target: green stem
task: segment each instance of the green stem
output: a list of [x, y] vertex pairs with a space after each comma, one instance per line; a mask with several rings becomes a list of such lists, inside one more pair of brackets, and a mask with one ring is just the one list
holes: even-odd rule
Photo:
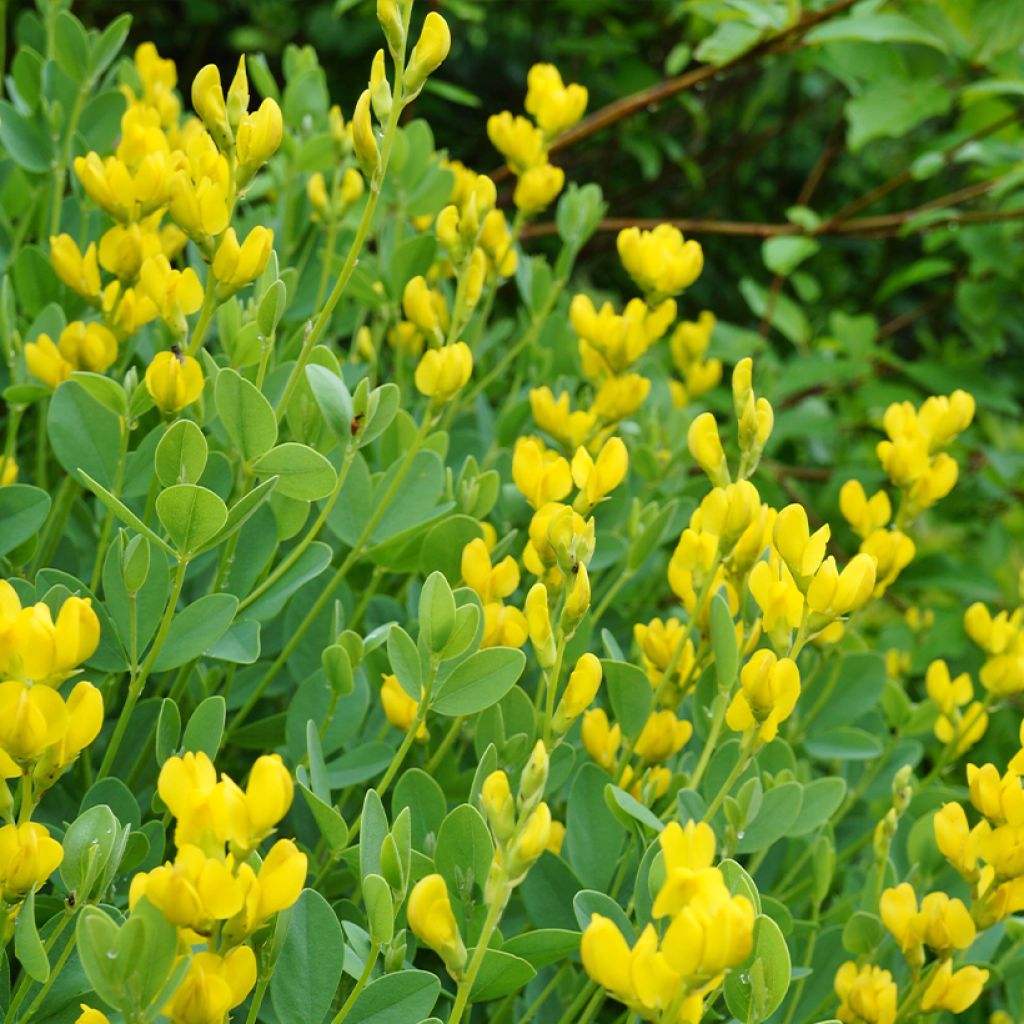
[[592, 625], [596, 625], [600, 621], [611, 602], [619, 592], [632, 578], [634, 574], [631, 570], [627, 570], [619, 573], [601, 600], [592, 614]]
[[757, 731], [752, 731], [744, 744], [737, 762], [702, 817], [703, 822], [710, 822], [734, 784], [746, 769], [758, 746]]
[[[32, 1019], [34, 1013], [40, 1006], [56, 980], [66, 965], [76, 945], [76, 933], [72, 932], [65, 946], [42, 986], [20, 1019], [19, 1024], [28, 1024]], [[10, 1019], [15, 1020], [16, 1005], [12, 1002], [10, 1013]], [[64, 922], [62, 921], [54, 933], [54, 937], [59, 934]], [[65, 916], [64, 920], [70, 920], [70, 916]]]
[[716, 747], [724, 726], [728, 702], [724, 695], [719, 695], [715, 705], [713, 719], [709, 733], [694, 772], [688, 783], [689, 788], [696, 789], [701, 781]]
[[563, 963], [559, 968], [545, 987], [519, 1020], [517, 1024], [528, 1024], [537, 1013], [555, 989], [570, 967], [569, 963]]
[[[90, 589], [95, 593], [99, 587], [103, 565], [109, 543], [114, 520], [113, 510], [108, 509], [103, 522], [99, 539], [90, 582]], [[129, 431], [127, 422], [123, 418], [119, 420], [120, 438], [117, 468], [112, 493], [114, 497], [119, 499], [123, 485], [129, 438]]]
[[255, 1024], [258, 1018], [258, 1014], [270, 982], [271, 975], [268, 974], [259, 978], [247, 1016], [246, 1020], [246, 1024]]
[[305, 617], [292, 634], [284, 648], [234, 717], [227, 731], [225, 739], [229, 738], [247, 718], [267, 688], [290, 657], [316, 619], [363, 553], [363, 549], [389, 507], [411, 466], [415, 455], [429, 432], [431, 417], [428, 411], [424, 416], [419, 430], [407, 450], [404, 458], [387, 491], [382, 497], [359, 537], [352, 548]]
[[199, 316], [188, 343], [187, 355], [195, 357], [203, 341], [217, 305], [215, 298], [216, 280], [210, 267], [208, 271], [203, 301]]
[[546, 679], [546, 691], [543, 735], [545, 747], [550, 749], [552, 722], [554, 714], [556, 694], [567, 642], [567, 638], [559, 628], [559, 638], [554, 662]]
[[49, 235], [58, 234], [67, 171], [76, 130], [85, 102], [93, 87], [92, 77], [87, 77], [81, 84], [78, 91], [67, 122], [64, 143], [53, 177], [53, 190], [50, 214]]
[[168, 633], [182, 589], [189, 560], [181, 557], [178, 562], [171, 593], [156, 635], [148, 654], [138, 674], [132, 677], [129, 683], [127, 698], [119, 716], [110, 744], [105, 752], [98, 774], [98, 778], [104, 778], [109, 774], [136, 704]]
[[380, 943], [372, 943], [370, 952], [363, 969], [352, 991], [349, 995], [336, 1016], [332, 1020], [331, 1024], [342, 1024], [354, 1005], [356, 1000], [365, 987], [370, 977], [379, 955], [380, 949]]
[[467, 1005], [472, 988], [481, 967], [488, 948], [488, 944], [499, 922], [508, 898], [507, 889], [501, 898], [496, 898], [490, 906], [474, 952], [465, 975], [458, 985], [456, 996], [447, 1024], [459, 1024]]
[[430, 776], [436, 770], [444, 756], [454, 743], [460, 732], [466, 716], [457, 716], [453, 721], [438, 747], [434, 752], [424, 767], [425, 772]]

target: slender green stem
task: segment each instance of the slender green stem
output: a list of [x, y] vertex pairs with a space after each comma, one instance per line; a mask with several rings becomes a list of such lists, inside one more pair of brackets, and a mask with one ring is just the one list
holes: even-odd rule
[[728, 701], [723, 695], [719, 695], [715, 705], [712, 723], [698, 762], [688, 784], [690, 789], [697, 789], [702, 779], [723, 730]]
[[453, 719], [452, 723], [439, 745], [425, 765], [424, 770], [427, 774], [431, 774], [436, 770], [444, 756], [452, 746], [457, 738], [466, 716], [460, 716]]
[[338, 231], [338, 218], [332, 215], [328, 228], [320, 280], [318, 287], [314, 308], [320, 309], [327, 294], [327, 289], [330, 279], [330, 268], [333, 261]]
[[[65, 946], [40, 989], [20, 1019], [19, 1024], [28, 1024], [66, 965], [76, 945], [76, 933], [72, 932]], [[13, 1020], [16, 1007], [12, 1001], [10, 1019]], [[64, 920], [70, 920], [70, 916], [66, 916]], [[56, 930], [53, 935], [60, 934]]]
[[259, 978], [246, 1019], [246, 1024], [255, 1024], [266, 992], [269, 986], [271, 976], [269, 973]]
[[55, 235], [59, 230], [67, 168], [70, 161], [72, 147], [77, 127], [85, 102], [92, 90], [93, 84], [92, 77], [88, 76], [80, 85], [67, 122], [63, 146], [53, 177], [53, 189], [50, 214], [49, 229], [50, 235]]
[[121, 711], [110, 743], [105, 752], [97, 777], [102, 778], [109, 774], [133, 712], [148, 676], [167, 636], [184, 583], [189, 559], [181, 558], [178, 562], [171, 593], [157, 632], [146, 658], [138, 674], [130, 679], [126, 701]]
[[631, 570], [627, 570], [619, 573], [613, 583], [612, 583], [592, 614], [591, 622], [594, 626], [600, 621], [608, 607], [620, 591], [632, 578], [634, 574]]
[[553, 992], [567, 971], [571, 969], [569, 963], [563, 963], [555, 973], [551, 979], [538, 996], [519, 1019], [517, 1024], [528, 1024], [538, 1012]]
[[758, 746], [757, 731], [752, 731], [742, 748], [737, 762], [718, 791], [701, 819], [706, 822], [711, 821], [721, 804], [731, 791], [732, 787], [746, 769]]
[[465, 975], [458, 985], [455, 1001], [447, 1024], [459, 1024], [467, 1005], [472, 988], [481, 967], [488, 948], [489, 942], [499, 922], [509, 896], [507, 890], [502, 898], [495, 898], [490, 907], [471, 959]]
[[600, 1006], [604, 999], [604, 993], [595, 982], [589, 981], [588, 982], [558, 1020], [557, 1024], [576, 1024], [585, 1019], [589, 1019], [594, 1011], [590, 1008], [595, 1004]]
[[208, 271], [207, 279], [202, 306], [200, 310], [199, 316], [188, 343], [187, 354], [194, 358], [200, 347], [210, 324], [215, 310], [218, 304], [215, 297], [216, 281], [211, 267]]
[[546, 678], [546, 690], [543, 732], [545, 747], [550, 749], [552, 722], [554, 715], [556, 694], [567, 642], [567, 639], [560, 628], [555, 660]]
[[428, 411], [424, 417], [419, 430], [410, 445], [388, 489], [381, 498], [354, 545], [305, 617], [292, 634], [285, 646], [233, 719], [227, 731], [226, 738], [230, 737], [247, 718], [267, 688], [302, 640], [305, 635], [346, 577], [351, 568], [361, 558], [365, 546], [389, 507], [411, 466], [415, 455], [428, 434], [432, 417]]
[[[105, 557], [110, 540], [114, 519], [113, 511], [109, 508], [104, 518], [98, 543], [90, 583], [90, 589], [95, 593], [99, 585]], [[118, 461], [112, 493], [118, 500], [123, 486], [129, 439], [129, 431], [127, 423], [123, 418], [119, 420], [120, 436]]]
[[369, 980], [380, 952], [380, 943], [372, 943], [365, 965], [351, 992], [337, 1014], [332, 1020], [331, 1024], [342, 1024]]

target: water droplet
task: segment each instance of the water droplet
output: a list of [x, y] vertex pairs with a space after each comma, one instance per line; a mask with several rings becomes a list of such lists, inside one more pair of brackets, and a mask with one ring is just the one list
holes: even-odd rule
[[113, 960], [117, 959], [118, 954], [116, 950], [108, 950], [107, 955], [108, 959]]
[[745, 832], [741, 830], [737, 834], [737, 840], [741, 840], [744, 838]]

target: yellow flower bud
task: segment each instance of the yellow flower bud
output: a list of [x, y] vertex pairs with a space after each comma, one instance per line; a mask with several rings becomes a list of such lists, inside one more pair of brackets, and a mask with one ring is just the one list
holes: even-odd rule
[[397, 0], [377, 0], [376, 7], [377, 18], [384, 32], [392, 57], [405, 52], [405, 28]]
[[156, 354], [146, 370], [145, 381], [148, 392], [159, 409], [166, 415], [174, 415], [198, 399], [203, 390], [204, 380], [199, 362], [193, 357], [170, 351], [162, 351]]
[[50, 258], [54, 271], [63, 283], [80, 295], [87, 298], [96, 298], [100, 292], [100, 277], [95, 243], [91, 243], [83, 254], [72, 237], [67, 234], [50, 236]]
[[71, 596], [64, 601], [58, 614], [55, 626], [55, 672], [68, 673], [89, 659], [97, 649], [100, 636], [100, 625], [90, 599]]
[[315, 171], [310, 177], [307, 183], [307, 196], [315, 211], [320, 214], [326, 213], [330, 202], [323, 174]]
[[[403, 731], [408, 731], [414, 723], [420, 703], [407, 694], [394, 674], [384, 674], [381, 690], [381, 702], [388, 722], [393, 726]], [[425, 722], [421, 722], [416, 735], [417, 739], [424, 739], [428, 734]]]
[[199, 71], [193, 81], [191, 91], [192, 106], [221, 149], [227, 150], [231, 137], [231, 130], [228, 122], [227, 111], [219, 70], [214, 64], [207, 64]]
[[561, 621], [563, 631], [569, 635], [577, 626], [590, 606], [591, 598], [591, 589], [587, 567], [585, 563], [581, 561], [577, 566], [566, 599]]
[[447, 305], [442, 294], [438, 291], [430, 289], [424, 277], [420, 275], [409, 279], [403, 291], [403, 309], [405, 316], [423, 332], [439, 341], [443, 341], [449, 322]]
[[274, 914], [293, 905], [298, 899], [306, 880], [308, 867], [307, 858], [290, 839], [281, 839], [274, 844], [260, 866], [258, 877], [260, 893], [259, 919], [265, 920]]
[[633, 991], [630, 948], [613, 920], [596, 913], [591, 916], [582, 938], [580, 949], [581, 960], [588, 975], [601, 986], [617, 996], [630, 996]]
[[435, 11], [430, 11], [426, 16], [420, 36], [413, 49], [406, 67], [403, 82], [407, 101], [413, 99], [422, 88], [428, 76], [434, 72], [446, 58], [450, 50], [451, 38], [449, 27], [444, 18]]
[[0, 487], [7, 486], [16, 482], [18, 478], [18, 463], [12, 458], [0, 454]]
[[944, 856], [961, 875], [969, 879], [973, 878], [977, 870], [977, 831], [971, 832], [963, 807], [956, 803], [946, 803], [933, 817], [933, 826], [937, 846]]
[[193, 183], [187, 172], [181, 171], [173, 177], [170, 189], [169, 213], [184, 232], [202, 246], [209, 245], [213, 237], [221, 234], [228, 226], [230, 219], [230, 211], [226, 184], [204, 176], [198, 183]]
[[496, 770], [485, 779], [481, 791], [481, 801], [496, 837], [501, 842], [507, 840], [515, 829], [515, 805], [511, 793], [508, 777], [504, 771]]
[[509, 853], [508, 872], [513, 880], [520, 878], [546, 849], [550, 840], [552, 820], [550, 810], [546, 803], [541, 802], [533, 811], [513, 843]]
[[812, 535], [809, 528], [807, 515], [803, 506], [795, 503], [782, 509], [776, 518], [773, 536], [776, 549], [795, 578], [799, 580], [812, 576], [816, 573], [824, 558], [831, 530], [826, 523]]
[[747, 406], [748, 400], [752, 395], [752, 376], [753, 362], [750, 357], [745, 357], [736, 364], [732, 377], [732, 389], [734, 409], [737, 420], [741, 419]]
[[33, 341], [27, 343], [24, 347], [26, 366], [31, 374], [47, 386], [54, 389], [70, 377], [75, 368], [61, 353], [58, 347], [47, 334], [41, 334]]
[[555, 727], [558, 732], [564, 732], [573, 721], [588, 708], [595, 698], [600, 687], [603, 673], [600, 661], [595, 655], [588, 652], [580, 656], [570, 676], [555, 715]]
[[466, 963], [466, 952], [452, 910], [444, 878], [437, 873], [428, 875], [416, 883], [409, 897], [407, 911], [409, 927], [417, 937], [441, 956], [451, 972], [459, 973]]
[[855, 533], [863, 538], [887, 525], [892, 515], [891, 502], [885, 491], [878, 491], [868, 499], [862, 486], [858, 480], [850, 479], [842, 486], [839, 496], [840, 511]]
[[464, 342], [457, 342], [439, 349], [431, 349], [425, 352], [418, 365], [415, 374], [416, 388], [435, 405], [443, 405], [450, 401], [467, 383], [472, 373], [473, 361], [471, 350]]
[[561, 192], [565, 181], [564, 171], [559, 167], [545, 162], [526, 169], [519, 177], [513, 195], [515, 207], [529, 217], [546, 209]]
[[161, 317], [178, 337], [183, 337], [187, 327], [184, 317], [197, 311], [203, 303], [203, 288], [191, 267], [181, 271], [172, 268], [165, 256], [159, 255], [148, 259], [143, 263], [140, 273], [140, 285], [142, 290], [155, 305]]
[[372, 61], [369, 82], [369, 88], [373, 110], [377, 120], [384, 123], [390, 114], [392, 106], [392, 97], [390, 85], [387, 79], [384, 49], [378, 49]]
[[359, 96], [352, 118], [352, 135], [355, 154], [364, 175], [372, 182], [380, 167], [380, 155], [373, 129], [371, 114], [371, 98], [369, 88]]
[[707, 475], [713, 484], [720, 487], [728, 483], [730, 479], [726, 458], [721, 442], [716, 422], [711, 412], [705, 412], [694, 419], [689, 427], [687, 440], [689, 451], [694, 460]]
[[235, 74], [229, 87], [226, 100], [227, 119], [232, 129], [237, 129], [240, 122], [247, 112], [249, 104], [249, 92], [244, 53], [239, 58]]
[[82, 1012], [75, 1020], [75, 1024], [110, 1024], [108, 1017], [100, 1011], [90, 1007], [85, 1004], [80, 1004], [80, 1008]]
[[282, 113], [279, 106], [273, 98], [267, 97], [262, 102], [257, 110], [243, 118], [237, 130], [236, 151], [238, 162], [238, 187], [244, 187], [256, 173], [279, 148], [283, 135], [283, 122]]
[[662, 710], [651, 713], [634, 746], [634, 753], [644, 760], [652, 762], [664, 761], [679, 751], [691, 737], [693, 732], [692, 724], [688, 721], [678, 719], [672, 710]]
[[357, 169], [350, 167], [343, 174], [340, 190], [340, 197], [343, 207], [347, 208], [360, 199], [364, 193], [365, 186], [363, 177]]
[[49, 877], [59, 866], [63, 858], [63, 850], [60, 843], [50, 837], [48, 830], [42, 824], [26, 822], [20, 825], [10, 824], [0, 827], [0, 898], [16, 904], [32, 890], [44, 884]]
[[528, 625], [530, 639], [539, 663], [545, 669], [550, 668], [554, 662], [556, 651], [549, 610], [548, 592], [544, 584], [537, 582], [528, 592], [525, 604], [525, 613]]
[[218, 293], [225, 297], [255, 280], [263, 271], [273, 248], [273, 231], [261, 226], [255, 226], [249, 233], [242, 244], [238, 243], [234, 228], [229, 228], [225, 233], [212, 263], [212, 271], [218, 282]]

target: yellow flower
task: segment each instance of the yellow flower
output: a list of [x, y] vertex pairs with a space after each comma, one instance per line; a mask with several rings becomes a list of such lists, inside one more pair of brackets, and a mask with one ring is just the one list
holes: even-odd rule
[[459, 972], [465, 964], [466, 952], [452, 910], [444, 878], [437, 873], [428, 875], [416, 883], [409, 897], [407, 911], [409, 927], [417, 937], [441, 956], [450, 971]]
[[532, 812], [513, 842], [509, 851], [508, 868], [509, 875], [513, 880], [521, 878], [547, 847], [550, 840], [552, 820], [549, 806], [542, 801]]
[[291, 775], [278, 754], [260, 756], [253, 764], [244, 792], [225, 775], [222, 784], [231, 826], [231, 841], [233, 850], [239, 855], [245, 855], [265, 839], [289, 810], [293, 797], [293, 783]]
[[571, 464], [573, 481], [580, 490], [580, 497], [584, 506], [580, 511], [588, 512], [612, 492], [623, 480], [628, 470], [629, 458], [627, 449], [621, 438], [615, 436], [606, 440], [595, 460], [583, 446], [578, 448]]
[[492, 565], [491, 558], [486, 544], [481, 538], [475, 538], [464, 547], [461, 559], [461, 568], [463, 579], [480, 597], [484, 604], [505, 598], [512, 594], [519, 585], [520, 573], [516, 560], [511, 556], [507, 556], [496, 565]]
[[752, 903], [743, 896], [729, 896], [727, 890], [713, 899], [697, 898], [687, 903], [672, 920], [664, 934], [662, 948], [667, 964], [682, 976], [703, 981], [707, 981], [746, 960], [752, 948], [755, 913]]
[[707, 823], [690, 821], [683, 825], [671, 821], [658, 837], [664, 860], [665, 880], [657, 894], [651, 911], [655, 918], [676, 915], [693, 900], [700, 900], [713, 903], [727, 897], [728, 893], [720, 871], [712, 867], [715, 851], [715, 834]]
[[186, 234], [204, 248], [212, 244], [212, 238], [224, 232], [230, 221], [230, 207], [226, 183], [205, 176], [195, 183], [186, 171], [179, 171], [172, 180], [170, 190], [169, 211], [172, 218]]
[[507, 775], [503, 770], [496, 770], [488, 775], [483, 784], [480, 795], [481, 801], [496, 837], [500, 841], [505, 841], [511, 836], [515, 826], [515, 805]]
[[708, 411], [696, 417], [692, 422], [688, 430], [687, 440], [689, 452], [694, 460], [707, 475], [714, 486], [723, 486], [729, 482], [729, 470], [714, 416]]
[[600, 687], [603, 673], [599, 658], [588, 652], [580, 656], [570, 676], [555, 714], [555, 727], [558, 732], [564, 732], [573, 721], [588, 708], [595, 698]]
[[187, 752], [181, 756], [174, 756], [165, 760], [158, 777], [158, 795], [176, 820], [175, 841], [179, 848], [189, 844], [198, 847], [208, 855], [221, 855], [231, 829], [223, 788], [218, 783], [214, 765], [206, 754], [201, 752]]
[[523, 171], [519, 177], [513, 193], [513, 201], [517, 209], [529, 216], [536, 214], [547, 208], [563, 189], [565, 180], [565, 173], [560, 167], [544, 162]]
[[245, 187], [257, 171], [279, 148], [283, 135], [283, 121], [281, 109], [273, 98], [267, 96], [256, 111], [243, 117], [237, 129], [236, 142], [236, 152], [239, 166], [238, 175], [238, 187]]
[[973, 878], [977, 871], [979, 829], [970, 830], [964, 810], [960, 804], [951, 802], [944, 805], [933, 817], [933, 825], [936, 842], [940, 851], [958, 872], [967, 879]]
[[420, 36], [411, 53], [403, 81], [408, 100], [416, 96], [429, 76], [436, 70], [448, 55], [451, 44], [450, 30], [444, 18], [435, 11], [430, 11], [426, 16]]
[[42, 824], [26, 822], [20, 825], [10, 824], [0, 827], [0, 898], [12, 903], [17, 903], [30, 892], [43, 884], [62, 862], [63, 850], [60, 843], [50, 837], [48, 830]]
[[955, 1014], [962, 1014], [978, 999], [989, 977], [989, 971], [973, 966], [966, 966], [954, 972], [951, 960], [946, 960], [940, 964], [926, 989], [921, 1001], [921, 1009], [926, 1013], [937, 1010], [945, 1010]]
[[784, 562], [776, 557], [768, 561], [760, 561], [755, 564], [749, 576], [748, 587], [762, 613], [764, 631], [769, 634], [780, 634], [799, 627], [803, 617], [804, 599]]
[[512, 238], [504, 212], [499, 209], [491, 209], [484, 218], [477, 242], [487, 255], [497, 273], [502, 277], [508, 277], [515, 273], [518, 261], [517, 253], [512, 246]]
[[74, 321], [66, 326], [61, 334], [58, 345], [61, 355], [76, 369], [100, 373], [104, 372], [116, 361], [118, 353], [117, 339], [113, 333], [101, 323]]
[[375, 177], [380, 165], [380, 155], [373, 127], [371, 112], [371, 98], [368, 88], [360, 95], [354, 110], [351, 125], [353, 145], [357, 160], [364, 175], [371, 180]]
[[212, 272], [218, 283], [218, 296], [225, 298], [252, 282], [263, 272], [273, 247], [273, 231], [258, 225], [250, 231], [243, 243], [239, 245], [234, 228], [228, 228], [219, 245], [212, 263]]
[[0, 747], [16, 761], [32, 761], [39, 757], [46, 749], [59, 741], [68, 728], [69, 718], [65, 703], [57, 691], [44, 685], [27, 686], [20, 681], [8, 680], [0, 684]]
[[554, 451], [546, 448], [540, 440], [534, 437], [522, 437], [517, 440], [513, 453], [512, 472], [514, 482], [527, 501], [536, 509], [566, 497], [572, 487], [572, 470], [568, 461]]
[[99, 249], [99, 261], [103, 268], [114, 274], [123, 281], [131, 281], [136, 278], [144, 260], [163, 251], [160, 236], [155, 231], [145, 230], [136, 223], [126, 225], [117, 224], [104, 233], [100, 240]]
[[499, 601], [492, 601], [484, 605], [484, 633], [480, 647], [506, 646], [519, 648], [525, 643], [529, 635], [528, 623], [524, 615], [518, 608], [503, 604]]
[[890, 972], [876, 966], [866, 965], [859, 968], [856, 963], [850, 961], [843, 964], [836, 973], [834, 985], [841, 1004], [837, 1012], [838, 1019], [846, 1024], [895, 1024], [897, 1007], [898, 990]]
[[103, 159], [95, 152], [74, 158], [73, 167], [89, 198], [119, 221], [128, 222], [151, 213], [167, 203], [173, 171], [173, 166], [167, 153], [162, 151], [149, 152], [134, 171], [130, 170], [123, 161], [114, 156]]
[[561, 621], [563, 632], [567, 635], [571, 634], [575, 629], [590, 606], [591, 598], [591, 588], [587, 566], [582, 560], [576, 566], [572, 575], [570, 588], [566, 598]]
[[0, 487], [7, 486], [17, 482], [19, 469], [17, 462], [13, 458], [0, 454]]
[[601, 986], [623, 1001], [627, 1001], [633, 992], [630, 948], [613, 920], [596, 913], [591, 917], [582, 937], [580, 951], [583, 966], [589, 976]]
[[876, 582], [874, 596], [881, 596], [902, 571], [913, 559], [916, 549], [913, 541], [907, 534], [895, 529], [890, 530], [880, 528], [868, 535], [860, 545], [860, 551], [874, 558], [876, 562]]
[[222, 149], [226, 149], [231, 137], [231, 132], [228, 122], [226, 103], [221, 82], [219, 69], [212, 63], [202, 67], [193, 80], [191, 91], [192, 106], [208, 130]]
[[311, 175], [307, 182], [307, 196], [315, 211], [320, 214], [325, 214], [329, 208], [330, 202], [323, 174], [318, 171]]
[[569, 448], [576, 449], [584, 443], [595, 426], [595, 416], [590, 412], [584, 410], [570, 411], [570, 395], [566, 392], [561, 392], [556, 400], [550, 389], [546, 387], [531, 389], [529, 396], [532, 414], [537, 426], [546, 433]]
[[543, 131], [535, 126], [525, 117], [513, 115], [508, 111], [488, 117], [487, 126], [487, 134], [492, 144], [505, 158], [510, 169], [517, 175], [523, 175], [527, 170], [546, 162]]
[[100, 1011], [90, 1007], [86, 1004], [80, 1004], [81, 1013], [76, 1019], [75, 1024], [110, 1024], [108, 1017]]
[[734, 696], [726, 713], [726, 721], [730, 728], [740, 732], [758, 727], [758, 737], [765, 742], [770, 742], [777, 734], [779, 724], [792, 713], [800, 694], [800, 676], [796, 663], [790, 658], [778, 659], [772, 651], [760, 648], [741, 669], [740, 688]]
[[62, 282], [80, 295], [87, 298], [96, 298], [100, 292], [100, 279], [96, 245], [92, 242], [83, 254], [72, 237], [67, 234], [50, 236], [50, 259], [55, 272]]
[[563, 846], [566, 830], [565, 824], [554, 819], [551, 823], [551, 828], [546, 849], [557, 856], [560, 855]]
[[35, 780], [43, 788], [48, 788], [77, 758], [80, 753], [96, 739], [102, 726], [104, 714], [103, 699], [100, 690], [87, 681], [76, 683], [67, 699], [68, 726], [60, 739], [44, 753], [37, 765], [34, 774]]
[[[685, 628], [680, 620], [673, 618], [665, 619], [655, 618], [646, 624], [639, 623], [634, 626], [634, 636], [641, 652], [648, 677], [653, 687], [660, 685], [664, 673], [667, 669], [678, 646]], [[681, 648], [675, 671], [676, 681], [680, 686], [688, 678], [694, 666], [695, 652], [693, 641], [688, 638]]]
[[581, 737], [585, 748], [592, 759], [606, 769], [610, 770], [614, 764], [621, 741], [621, 728], [617, 722], [611, 727], [605, 710], [594, 707], [583, 714]]
[[994, 825], [1024, 826], [1024, 793], [1019, 776], [1011, 771], [1002, 776], [994, 764], [985, 764], [980, 768], [970, 763], [967, 767], [967, 778], [971, 803]]
[[649, 231], [642, 231], [635, 227], [622, 230], [617, 237], [618, 252], [624, 268], [642, 290], [650, 296], [668, 296], [677, 295], [691, 285], [699, 276], [703, 268], [703, 250], [695, 240], [685, 241], [681, 232], [671, 225], [662, 224]]
[[688, 721], [678, 719], [672, 710], [655, 711], [650, 715], [634, 745], [634, 753], [643, 760], [656, 762], [663, 761], [677, 753], [691, 737], [693, 732], [692, 724]]
[[256, 958], [250, 946], [240, 945], [222, 957], [212, 952], [200, 952], [193, 955], [186, 975], [163, 1012], [169, 1015], [173, 1024], [222, 1024], [230, 1010], [242, 1003], [255, 984], [257, 976]]
[[823, 561], [830, 534], [830, 527], [826, 523], [811, 535], [807, 515], [803, 506], [795, 503], [781, 509], [775, 521], [774, 542], [776, 549], [797, 581], [805, 580], [815, 574]]
[[169, 351], [163, 351], [156, 354], [147, 368], [145, 378], [146, 387], [158, 408], [167, 415], [174, 415], [198, 399], [203, 390], [204, 378], [198, 361], [192, 357]]
[[850, 479], [842, 486], [839, 496], [840, 511], [857, 535], [864, 538], [888, 524], [892, 514], [891, 502], [886, 492], [880, 490], [868, 498], [861, 483], [855, 479]]
[[622, 376], [609, 378], [601, 384], [591, 406], [591, 412], [599, 419], [607, 423], [617, 422], [630, 416], [644, 403], [650, 391], [651, 384], [650, 380], [634, 372]]
[[530, 639], [539, 664], [544, 669], [550, 668], [555, 661], [556, 650], [549, 610], [549, 603], [547, 587], [539, 581], [528, 592], [525, 604], [525, 613]]
[[30, 373], [47, 386], [54, 389], [70, 377], [75, 368], [62, 354], [57, 346], [47, 334], [39, 334], [35, 340], [26, 344], [24, 350], [26, 365]]
[[416, 276], [409, 280], [404, 289], [402, 303], [406, 318], [422, 331], [439, 342], [443, 341], [449, 325], [449, 313], [444, 297], [439, 291], [429, 288], [423, 276]]
[[[408, 731], [414, 723], [420, 703], [407, 694], [394, 674], [384, 674], [381, 690], [381, 702], [388, 722], [393, 726], [403, 731]], [[420, 722], [415, 738], [424, 739], [428, 734], [425, 722]]]
[[471, 350], [464, 342], [457, 342], [439, 349], [431, 349], [425, 352], [420, 361], [415, 372], [416, 388], [436, 406], [444, 405], [453, 399], [469, 380], [472, 373], [473, 361]]
[[565, 85], [557, 68], [551, 64], [536, 64], [530, 68], [527, 78], [528, 89], [524, 105], [527, 112], [531, 114], [548, 137], [554, 137], [575, 125], [582, 117], [587, 105], [588, 93], [586, 88], [574, 83]]
[[120, 281], [112, 281], [103, 291], [102, 306], [106, 319], [122, 338], [128, 337], [140, 327], [154, 320], [158, 315], [156, 304], [139, 288], [124, 288]]
[[831, 618], [849, 613], [863, 606], [871, 597], [874, 591], [876, 566], [875, 561], [870, 555], [859, 553], [853, 557], [840, 573], [832, 556], [825, 558], [811, 580], [807, 592], [807, 604], [811, 612]]
[[203, 303], [203, 288], [196, 274], [190, 267], [182, 271], [172, 268], [163, 254], [145, 260], [140, 271], [140, 285], [142, 290], [154, 303], [160, 315], [176, 335], [183, 336], [186, 329], [185, 316], [197, 311]]

